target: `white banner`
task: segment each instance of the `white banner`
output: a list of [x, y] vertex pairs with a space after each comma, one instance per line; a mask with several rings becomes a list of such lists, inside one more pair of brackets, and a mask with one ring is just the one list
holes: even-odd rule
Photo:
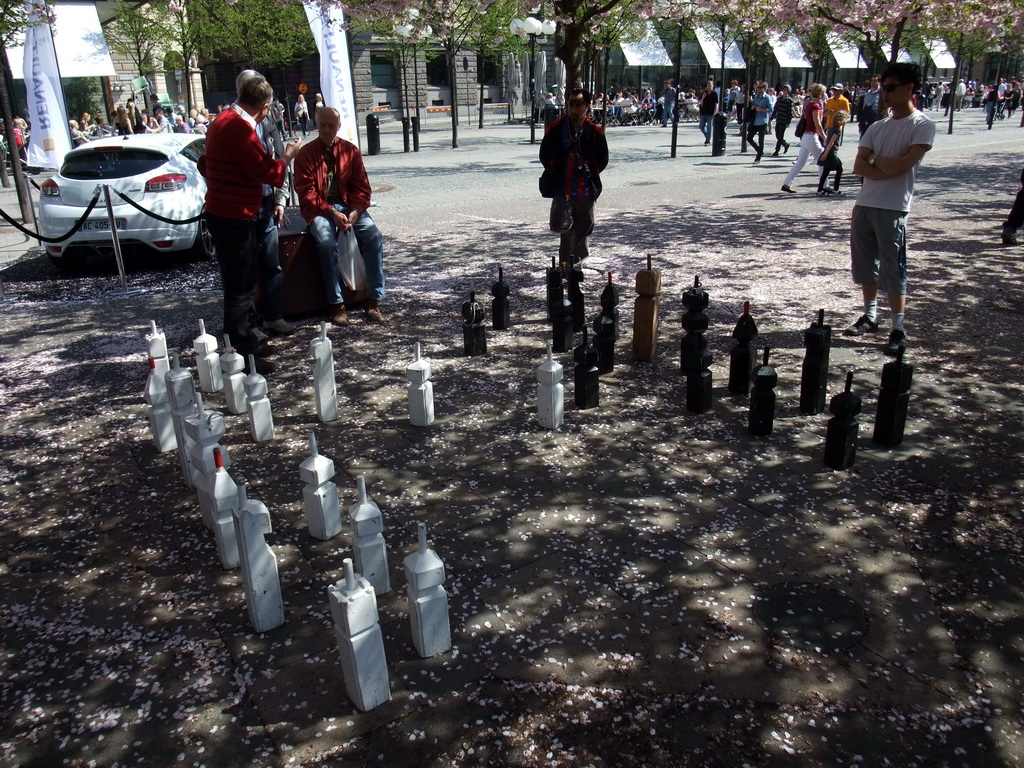
[[26, 32], [24, 52], [24, 69], [30, 133], [27, 160], [27, 165], [47, 168], [59, 168], [66, 153], [71, 150], [68, 122], [52, 34], [48, 23], [43, 22], [30, 27]]
[[[331, 4], [322, 10], [319, 2], [306, 0], [304, 7], [320, 56], [320, 84], [325, 106], [336, 108], [340, 115], [339, 136], [359, 146], [358, 122], [355, 105], [348, 48], [344, 23], [344, 14], [339, 6]], [[310, 94], [306, 94], [307, 102], [312, 102]]]

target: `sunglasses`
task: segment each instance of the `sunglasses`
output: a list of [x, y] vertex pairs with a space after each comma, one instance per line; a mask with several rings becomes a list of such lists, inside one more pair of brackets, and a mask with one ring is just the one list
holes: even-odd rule
[[902, 83], [896, 84], [891, 83], [887, 84], [882, 84], [881, 89], [888, 93], [893, 93], [897, 89], [910, 84], [908, 83]]

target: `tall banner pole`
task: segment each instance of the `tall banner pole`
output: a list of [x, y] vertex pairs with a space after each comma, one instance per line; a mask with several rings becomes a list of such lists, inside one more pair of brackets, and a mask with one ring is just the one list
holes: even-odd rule
[[[28, 149], [27, 165], [47, 168], [59, 168], [65, 155], [71, 148], [68, 121], [52, 34], [48, 23], [43, 19], [26, 30], [24, 53], [24, 71], [31, 131]], [[33, 14], [33, 18], [40, 19], [38, 15]]]
[[322, 8], [319, 2], [306, 0], [303, 4], [320, 57], [320, 83], [325, 106], [336, 108], [340, 115], [340, 136], [359, 147], [358, 121], [356, 111], [348, 43], [346, 35], [344, 14], [341, 8], [331, 3]]

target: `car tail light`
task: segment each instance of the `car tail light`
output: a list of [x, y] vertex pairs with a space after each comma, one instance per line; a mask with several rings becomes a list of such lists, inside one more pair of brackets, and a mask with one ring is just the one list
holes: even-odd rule
[[62, 246], [51, 246], [51, 250], [56, 254], [60, 254], [63, 250]]
[[40, 188], [40, 194], [44, 197], [60, 197], [60, 190], [58, 184], [51, 178], [44, 182]]
[[185, 185], [187, 178], [184, 174], [165, 174], [153, 178], [147, 181], [145, 187], [145, 192], [151, 192], [174, 191], [182, 189]]
[[153, 245], [158, 248], [168, 248], [174, 245], [174, 240], [162, 240], [160, 241], [154, 241]]

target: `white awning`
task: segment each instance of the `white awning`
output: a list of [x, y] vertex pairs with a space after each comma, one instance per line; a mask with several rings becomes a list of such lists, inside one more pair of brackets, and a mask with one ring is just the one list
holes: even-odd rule
[[[721, 42], [713, 35], [701, 27], [697, 27], [695, 31], [697, 39], [706, 58], [712, 69], [720, 69], [722, 65], [722, 59]], [[747, 65], [734, 40], [730, 44], [725, 53], [725, 69], [744, 69]]]
[[632, 66], [672, 66], [673, 62], [667, 53], [661, 40], [657, 34], [652, 21], [646, 20], [645, 36], [639, 41], [633, 42], [620, 42], [620, 46], [626, 59], [627, 65]]
[[[82, 77], [115, 76], [115, 72], [94, 3], [55, 3], [53, 7], [55, 17], [54, 40], [58, 63], [62, 77]], [[24, 34], [16, 37], [16, 43], [6, 49], [13, 79], [24, 79], [23, 64], [24, 55], [23, 48]]]
[[936, 40], [926, 40], [928, 46], [929, 56], [937, 69], [955, 69], [956, 66], [954, 58], [949, 51], [947, 46], [944, 42]]
[[768, 38], [774, 54], [781, 68], [810, 68], [813, 66], [806, 60], [804, 50], [798, 39], [794, 35], [784, 38], [776, 33], [771, 33]]
[[830, 34], [828, 37], [828, 42], [839, 69], [867, 69], [867, 64], [861, 56], [858, 47], [841, 39], [837, 35]]
[[[905, 50], [900, 50], [896, 60], [901, 63], [914, 63], [913, 57]], [[888, 44], [882, 44], [881, 47], [888, 61], [891, 56], [891, 50], [892, 46]]]

